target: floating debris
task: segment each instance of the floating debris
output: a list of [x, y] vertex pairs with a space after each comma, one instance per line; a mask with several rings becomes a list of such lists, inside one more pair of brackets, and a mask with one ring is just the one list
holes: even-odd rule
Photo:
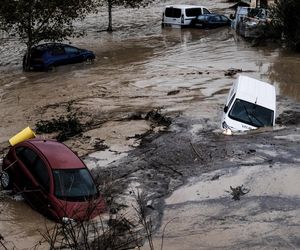
[[69, 114], [65, 117], [66, 116], [61, 116], [57, 119], [53, 118], [52, 120], [41, 120], [36, 123], [36, 132], [39, 133], [50, 133], [59, 132], [57, 136], [56, 137], [57, 140], [61, 142], [66, 140], [69, 138], [82, 133], [83, 131], [83, 127], [76, 115], [77, 114]]
[[242, 184], [241, 186], [238, 186], [234, 188], [235, 187], [230, 186], [231, 191], [226, 191], [228, 192], [232, 195], [232, 199], [235, 200], [240, 200], [240, 197], [250, 192], [250, 189], [244, 188]]
[[168, 96], [172, 95], [176, 95], [181, 91], [179, 90], [174, 90], [167, 93]]

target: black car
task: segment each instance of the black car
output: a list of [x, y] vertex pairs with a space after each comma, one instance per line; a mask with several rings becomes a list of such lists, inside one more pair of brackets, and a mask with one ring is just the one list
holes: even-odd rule
[[225, 16], [224, 15], [214, 14], [203, 14], [205, 15], [200, 15], [191, 21], [191, 25], [192, 27], [201, 28], [215, 28], [225, 26], [230, 26], [231, 24], [231, 20]]
[[[69, 45], [58, 43], [47, 43], [45, 44], [37, 45], [31, 49], [30, 58], [30, 69], [41, 70], [46, 70], [50, 69], [55, 66], [63, 65], [81, 62], [87, 61], [91, 61], [95, 59], [95, 54], [91, 51], [74, 47]], [[25, 63], [27, 55], [25, 53], [23, 61], [23, 68], [25, 68]]]

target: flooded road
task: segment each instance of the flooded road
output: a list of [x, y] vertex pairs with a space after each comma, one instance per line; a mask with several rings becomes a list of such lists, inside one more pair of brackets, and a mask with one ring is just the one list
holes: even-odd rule
[[[299, 175], [299, 144], [297, 138], [299, 131], [292, 126], [270, 132], [253, 134], [229, 138], [219, 135], [219, 119], [227, 93], [234, 79], [223, 75], [230, 68], [241, 69], [246, 75], [272, 83], [278, 94], [278, 114], [286, 110], [298, 110], [297, 104], [300, 100], [300, 57], [284, 50], [273, 44], [259, 46], [246, 42], [229, 29], [204, 30], [160, 28], [161, 11], [166, 2], [145, 9], [133, 10], [116, 9], [114, 23], [116, 31], [112, 33], [98, 32], [106, 28], [106, 13], [102, 12], [96, 16], [91, 16], [77, 28], [87, 30], [87, 36], [70, 41], [77, 46], [93, 50], [97, 57], [93, 65], [79, 64], [60, 67], [50, 72], [39, 72], [23, 73], [20, 64], [24, 48], [16, 39], [0, 39], [0, 46], [0, 146], [1, 152], [5, 152], [8, 138], [27, 126], [35, 127], [37, 120], [55, 118], [66, 114], [68, 108], [77, 114], [85, 129], [82, 135], [65, 142], [83, 157], [88, 166], [103, 179], [112, 173], [115, 179], [123, 177], [126, 184], [134, 180], [136, 185], [148, 189], [155, 208], [156, 228], [173, 218], [173, 213], [183, 210], [183, 218], [189, 217], [186, 224], [184, 219], [177, 220], [173, 225], [171, 238], [191, 229], [190, 233], [196, 235], [186, 247], [179, 245], [179, 249], [194, 249], [198, 242], [204, 248], [269, 246], [265, 241], [233, 245], [228, 244], [242, 227], [241, 222], [253, 207], [257, 209], [255, 197], [264, 197], [262, 190], [268, 189], [264, 186], [255, 191], [252, 187], [262, 184], [260, 179], [249, 181], [248, 175], [270, 175], [267, 162], [271, 160], [281, 162], [271, 170], [279, 169], [278, 173], [272, 173], [269, 178], [287, 178], [295, 186], [280, 190], [267, 195], [283, 198], [280, 194], [291, 196], [291, 200], [287, 199], [288, 212], [279, 207], [272, 219], [286, 222], [282, 228], [276, 223], [276, 233], [267, 235], [269, 240], [281, 233], [286, 236], [284, 248], [291, 246], [299, 247], [299, 238], [294, 239], [292, 235], [299, 235], [299, 220], [291, 226], [290, 220], [299, 216], [299, 185], [294, 178]], [[42, 238], [32, 224], [44, 225], [45, 219], [33, 211], [23, 202], [8, 199], [6, 194], [1, 194], [5, 199], [1, 200], [0, 207], [6, 222], [0, 223], [0, 232], [6, 240], [14, 242], [18, 249], [27, 249]], [[146, 113], [159, 107], [162, 113], [172, 118], [173, 122], [168, 133], [155, 133], [163, 129], [146, 119], [132, 120], [133, 115]], [[247, 184], [251, 189], [251, 195], [239, 205], [224, 197], [230, 185]], [[211, 188], [216, 192], [215, 186], [206, 186], [205, 179], [215, 175], [222, 167], [227, 167], [218, 185], [222, 187], [220, 193], [210, 193]], [[195, 182], [197, 193], [188, 200], [180, 200], [176, 195], [188, 197], [179, 190], [170, 194], [181, 185]], [[227, 4], [220, 1], [202, 1], [209, 9], [228, 14]], [[266, 217], [257, 215], [243, 230], [255, 230], [257, 222], [266, 233]], [[238, 176], [244, 176], [241, 182], [233, 180], [232, 168], [245, 164], [252, 164], [250, 169], [241, 168]], [[256, 145], [263, 149], [248, 160], [249, 144]], [[108, 149], [96, 153], [95, 142], [103, 140]], [[225, 208], [232, 209], [232, 213], [243, 214], [238, 217], [230, 218], [222, 212]], [[137, 137], [152, 129], [154, 134], [145, 141]], [[219, 215], [215, 229], [204, 218], [214, 218]], [[172, 249], [178, 242], [168, 241], [170, 245], [165, 245], [165, 249]], [[241, 241], [255, 238], [244, 233], [241, 237]], [[191, 141], [198, 149], [198, 155], [193, 152]], [[218, 244], [208, 245], [219, 237]], [[194, 225], [193, 220], [200, 224], [201, 230]], [[270, 181], [276, 187], [284, 184]], [[205, 236], [198, 241], [198, 233]], [[268, 145], [270, 141], [279, 147]], [[208, 192], [213, 198], [207, 200]], [[224, 231], [223, 226], [232, 228]], [[185, 207], [192, 200], [196, 202]], [[200, 222], [192, 218], [200, 217]], [[275, 150], [279, 155], [272, 155]]]

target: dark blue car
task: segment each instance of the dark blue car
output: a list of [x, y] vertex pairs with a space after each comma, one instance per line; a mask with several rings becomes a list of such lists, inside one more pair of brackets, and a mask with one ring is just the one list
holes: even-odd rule
[[[38, 45], [31, 49], [30, 62], [30, 69], [39, 70], [48, 70], [56, 66], [69, 64], [83, 62], [85, 61], [90, 62], [95, 59], [95, 54], [91, 51], [74, 47], [69, 45], [58, 43], [48, 43], [44, 44]], [[25, 62], [27, 54], [25, 54], [23, 62], [23, 66], [25, 69]]]
[[204, 14], [198, 16], [190, 22], [192, 27], [201, 28], [215, 28], [225, 26], [230, 26], [231, 24], [231, 20], [227, 17], [223, 15], [215, 14]]

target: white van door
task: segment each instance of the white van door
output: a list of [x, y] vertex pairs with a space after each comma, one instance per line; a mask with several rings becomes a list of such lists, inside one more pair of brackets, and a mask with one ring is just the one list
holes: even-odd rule
[[176, 25], [181, 25], [182, 23], [183, 16], [182, 9], [178, 8], [171, 7], [167, 7], [165, 10], [163, 20], [163, 22], [166, 26], [171, 25], [169, 26]]
[[197, 16], [205, 14], [210, 14], [209, 10], [203, 7], [194, 7], [192, 8], [187, 8], [185, 9], [184, 18], [184, 25], [190, 25], [192, 20], [196, 18]]

